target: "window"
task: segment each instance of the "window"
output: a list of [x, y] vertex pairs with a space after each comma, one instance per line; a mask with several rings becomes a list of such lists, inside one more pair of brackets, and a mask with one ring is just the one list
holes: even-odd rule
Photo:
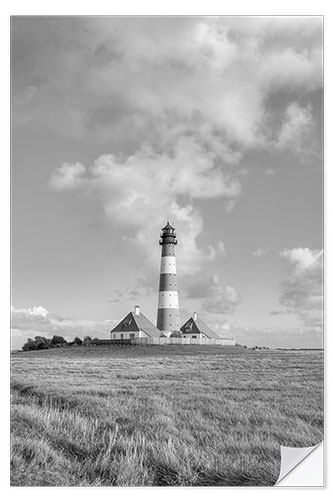
[[192, 335], [193, 340], [194, 338], [198, 338], [197, 337], [196, 335]]
[[124, 337], [122, 332], [121, 335], [121, 340], [123, 340], [123, 336]]
[[135, 334], [134, 333], [130, 333], [130, 339], [134, 339], [135, 338]]

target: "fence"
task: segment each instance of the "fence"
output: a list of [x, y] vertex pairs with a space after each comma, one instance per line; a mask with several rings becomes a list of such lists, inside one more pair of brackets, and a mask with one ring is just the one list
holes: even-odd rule
[[212, 345], [235, 346], [235, 340], [226, 338], [220, 339], [194, 338], [183, 338], [169, 337], [152, 338], [147, 338], [121, 339], [95, 339], [90, 342], [90, 345], [128, 345], [132, 344], [137, 345]]
[[129, 345], [132, 343], [132, 339], [92, 339], [94, 340], [90, 341], [90, 345], [110, 345], [118, 344], [125, 345], [123, 344]]
[[131, 344], [142, 345], [168, 345], [172, 344], [181, 345], [216, 345], [235, 346], [235, 339], [228, 339], [224, 338], [219, 339], [191, 338], [161, 337], [159, 338], [136, 338], [131, 340]]

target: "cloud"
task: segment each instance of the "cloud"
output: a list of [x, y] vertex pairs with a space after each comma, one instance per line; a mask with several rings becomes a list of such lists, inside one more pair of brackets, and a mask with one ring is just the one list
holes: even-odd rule
[[[165, 149], [180, 137], [192, 136], [226, 162], [237, 165], [247, 149], [266, 146], [271, 147], [266, 104], [269, 97], [283, 90], [290, 97], [302, 88], [303, 95], [322, 86], [322, 20], [318, 18], [244, 18], [216, 16], [212, 17], [144, 18], [111, 17], [15, 18], [12, 23], [13, 123], [51, 129], [59, 133], [86, 140], [125, 145], [131, 144], [136, 150], [148, 137], [152, 147]], [[280, 147], [292, 145], [286, 125], [279, 141]], [[287, 113], [293, 127], [302, 120], [292, 107]]]
[[[199, 204], [209, 199], [223, 198], [226, 211], [232, 212], [242, 192], [242, 180], [246, 171], [242, 162], [246, 154], [255, 149], [302, 150], [304, 139], [311, 127], [316, 127], [310, 104], [311, 92], [322, 87], [322, 20], [318, 17], [172, 17], [111, 17], [16, 17], [12, 24], [12, 118], [14, 127], [35, 127], [100, 146], [108, 153], [98, 157], [92, 165], [66, 161], [50, 175], [50, 186], [54, 191], [91, 197], [101, 204], [110, 223], [128, 229], [126, 241], [144, 257], [145, 274], [158, 265], [159, 256], [153, 243], [167, 216], [174, 222], [180, 237], [177, 253], [177, 266], [183, 275], [208, 273], [209, 264], [225, 251], [218, 242], [210, 247], [199, 244], [204, 222]], [[231, 310], [240, 298], [233, 287], [225, 287], [213, 282], [216, 297], [208, 299], [207, 307], [219, 310]], [[268, 106], [272, 98], [281, 93], [285, 96], [286, 108], [283, 117], [276, 118], [277, 109]], [[302, 107], [294, 100], [302, 89]]]
[[305, 148], [305, 142], [308, 138], [314, 126], [314, 120], [312, 116], [312, 109], [310, 103], [304, 108], [300, 107], [297, 102], [293, 102], [288, 105], [284, 115], [284, 120], [277, 138], [276, 145], [277, 149], [291, 149], [301, 154]]
[[323, 319], [323, 251], [306, 248], [296, 248], [292, 249], [285, 249], [279, 254], [289, 262], [289, 277], [281, 283], [280, 304], [285, 307], [287, 311], [297, 314], [306, 326], [311, 326], [322, 327]]
[[184, 290], [187, 299], [200, 299], [200, 310], [207, 312], [205, 313], [228, 314], [232, 314], [240, 302], [241, 298], [239, 292], [233, 287], [229, 286], [225, 286], [221, 284], [219, 276], [208, 272], [205, 272], [198, 275], [193, 275], [188, 277], [184, 285]]
[[[309, 97], [307, 93], [322, 86], [321, 66], [322, 24], [320, 18], [300, 18], [178, 17], [135, 17], [111, 17], [15, 18], [12, 24], [12, 94], [14, 126], [34, 126], [88, 142], [103, 144], [109, 153], [101, 156], [89, 167], [78, 161], [74, 163], [65, 162], [51, 175], [50, 186], [56, 191], [83, 193], [98, 199], [112, 224], [134, 228], [132, 242], [141, 247], [154, 236], [169, 214], [182, 235], [177, 264], [183, 272], [189, 273], [199, 269], [218, 254], [218, 248], [200, 248], [197, 241], [204, 224], [198, 202], [208, 199], [225, 197], [225, 211], [232, 212], [242, 191], [242, 180], [245, 170], [241, 163], [247, 151], [257, 148], [271, 148], [274, 142], [281, 149], [300, 148], [300, 140], [310, 121], [311, 109], [309, 103], [302, 109], [290, 99], [301, 86], [305, 102]], [[270, 97], [282, 90], [286, 93], [288, 104], [283, 125], [270, 127], [272, 112], [267, 106]], [[158, 263], [154, 253], [147, 257], [147, 265]]]
[[55, 171], [51, 176], [49, 182], [51, 187], [56, 191], [76, 189], [82, 182], [86, 169], [81, 163], [69, 164], [71, 163], [62, 163], [64, 164]]
[[[304, 100], [310, 99], [309, 92], [322, 86], [321, 64], [322, 24], [320, 18], [246, 18], [218, 17], [142, 18], [111, 17], [99, 18], [14, 18], [12, 39], [13, 53], [13, 123], [17, 125], [41, 127], [87, 141], [106, 144], [110, 153], [100, 156], [90, 167], [80, 163], [64, 163], [51, 175], [50, 186], [56, 191], [84, 193], [98, 200], [112, 224], [134, 229], [132, 243], [143, 249], [148, 241], [152, 241], [167, 216], [171, 217], [182, 237], [178, 250], [178, 266], [186, 274], [197, 271], [221, 253], [218, 247], [203, 248], [197, 243], [204, 223], [198, 203], [206, 199], [223, 198], [226, 212], [232, 212], [242, 192], [242, 180], [247, 171], [241, 163], [246, 153], [257, 148], [300, 149], [304, 135], [312, 123], [310, 103], [301, 108], [294, 100], [294, 94], [301, 87]], [[287, 106], [282, 124], [275, 118], [276, 110], [268, 107], [269, 98], [281, 91], [286, 94]], [[157, 254], [148, 254], [146, 261], [147, 267], [157, 264]]]
[[219, 253], [221, 254], [223, 258], [227, 258], [228, 255], [226, 250], [225, 245], [222, 241], [218, 241], [218, 245], [217, 243]]
[[235, 322], [228, 319], [217, 314], [211, 313], [205, 313], [201, 316], [199, 313], [199, 317], [203, 319], [208, 326], [218, 335], [222, 338], [234, 338], [233, 333], [237, 326]]
[[272, 250], [269, 248], [258, 248], [252, 252], [252, 255], [257, 258], [259, 258], [269, 253]]
[[54, 335], [59, 335], [64, 336], [66, 340], [72, 340], [77, 336], [82, 338], [87, 335], [108, 338], [108, 333], [117, 322], [117, 320], [94, 321], [84, 320], [76, 320], [62, 317], [50, 312], [45, 308], [41, 306], [34, 306], [30, 308], [16, 308], [12, 305], [11, 313], [12, 349], [20, 349], [27, 339], [39, 335], [50, 337]]
[[228, 286], [222, 286], [218, 280], [212, 290], [213, 292], [211, 296], [202, 302], [202, 308], [209, 312], [213, 312], [219, 314], [233, 314], [241, 300], [240, 294], [234, 287]]
[[225, 208], [226, 212], [231, 212], [234, 208], [236, 204], [236, 200], [235, 199], [231, 199], [231, 200], [226, 201], [224, 205], [225, 205]]
[[72, 165], [66, 163], [52, 173], [49, 186], [56, 191], [74, 191], [78, 194], [84, 193], [96, 199], [103, 206], [106, 216], [113, 224], [131, 229], [133, 235], [127, 238], [128, 242], [139, 247], [148, 267], [156, 267], [158, 256], [153, 245], [146, 244], [154, 241], [167, 217], [174, 223], [181, 236], [176, 264], [185, 275], [199, 270], [204, 263], [214, 260], [217, 254], [226, 256], [223, 242], [217, 242], [217, 247], [199, 248], [197, 239], [202, 230], [203, 222], [200, 210], [194, 206], [194, 201], [209, 198], [224, 197], [228, 199], [240, 196], [241, 184], [237, 176], [222, 168], [216, 154], [205, 149], [192, 138], [182, 137], [174, 145], [172, 153], [158, 153], [146, 144], [131, 156], [102, 155], [88, 168], [78, 163]]

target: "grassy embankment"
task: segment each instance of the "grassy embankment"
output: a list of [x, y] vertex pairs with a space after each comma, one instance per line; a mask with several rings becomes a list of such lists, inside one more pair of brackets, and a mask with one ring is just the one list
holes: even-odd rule
[[279, 474], [280, 460], [280, 444], [287, 446], [312, 446], [323, 439], [323, 353], [319, 351], [250, 351], [240, 348], [184, 346], [139, 347], [129, 346], [83, 347], [12, 354], [12, 485], [65, 485], [69, 486], [104, 485], [134, 486], [147, 485], [274, 485]]

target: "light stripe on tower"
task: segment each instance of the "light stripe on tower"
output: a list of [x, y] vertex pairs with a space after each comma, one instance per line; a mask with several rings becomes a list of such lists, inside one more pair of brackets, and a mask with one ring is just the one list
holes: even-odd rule
[[160, 291], [159, 294], [158, 307], [159, 309], [164, 308], [179, 308], [178, 299], [178, 292], [176, 291], [169, 292], [167, 291]]
[[175, 256], [169, 256], [165, 257], [161, 257], [161, 263], [160, 274], [172, 274], [176, 275], [176, 261]]

